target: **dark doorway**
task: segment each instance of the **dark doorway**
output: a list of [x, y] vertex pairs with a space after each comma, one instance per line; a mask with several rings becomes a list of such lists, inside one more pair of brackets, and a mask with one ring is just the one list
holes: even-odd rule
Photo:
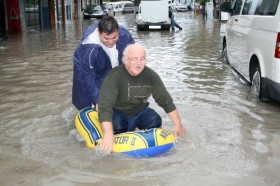
[[6, 24], [5, 9], [4, 0], [0, 0], [0, 38], [2, 38], [6, 37]]

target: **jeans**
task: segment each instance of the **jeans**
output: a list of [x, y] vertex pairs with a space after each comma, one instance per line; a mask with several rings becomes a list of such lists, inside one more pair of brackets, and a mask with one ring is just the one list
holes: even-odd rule
[[171, 18], [171, 27], [173, 31], [175, 28], [175, 27], [180, 28], [180, 27], [176, 22], [174, 18], [174, 15], [172, 15]]
[[161, 127], [162, 123], [162, 120], [160, 116], [152, 109], [148, 107], [146, 107], [136, 115], [134, 116], [128, 116], [119, 111], [115, 110], [114, 109], [113, 116], [113, 124], [114, 134], [117, 134], [129, 131], [133, 131], [137, 128], [141, 129], [140, 130], [144, 129], [148, 129]]

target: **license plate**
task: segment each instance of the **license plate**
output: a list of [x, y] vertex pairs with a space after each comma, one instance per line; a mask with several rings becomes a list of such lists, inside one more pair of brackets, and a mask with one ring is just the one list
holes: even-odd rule
[[157, 25], [159, 26], [154, 25], [156, 26], [151, 25], [150, 24], [149, 29], [161, 29], [161, 26]]

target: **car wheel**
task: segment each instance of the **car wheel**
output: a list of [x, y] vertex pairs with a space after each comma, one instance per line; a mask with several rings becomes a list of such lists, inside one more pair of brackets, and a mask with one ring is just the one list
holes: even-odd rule
[[227, 44], [226, 41], [223, 45], [222, 55], [224, 62], [228, 63], [229, 62], [228, 59]]
[[251, 84], [251, 91], [252, 95], [256, 98], [262, 99], [262, 83], [261, 74], [259, 66], [257, 66], [254, 70], [254, 71]]

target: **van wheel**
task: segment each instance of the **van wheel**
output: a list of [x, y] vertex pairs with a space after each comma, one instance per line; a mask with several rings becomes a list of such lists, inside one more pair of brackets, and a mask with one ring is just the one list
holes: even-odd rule
[[258, 66], [256, 67], [255, 67], [251, 83], [251, 92], [254, 97], [262, 100], [262, 83], [261, 74], [259, 66]]
[[228, 59], [227, 44], [225, 41], [223, 45], [222, 55], [224, 62], [228, 63], [229, 62]]

